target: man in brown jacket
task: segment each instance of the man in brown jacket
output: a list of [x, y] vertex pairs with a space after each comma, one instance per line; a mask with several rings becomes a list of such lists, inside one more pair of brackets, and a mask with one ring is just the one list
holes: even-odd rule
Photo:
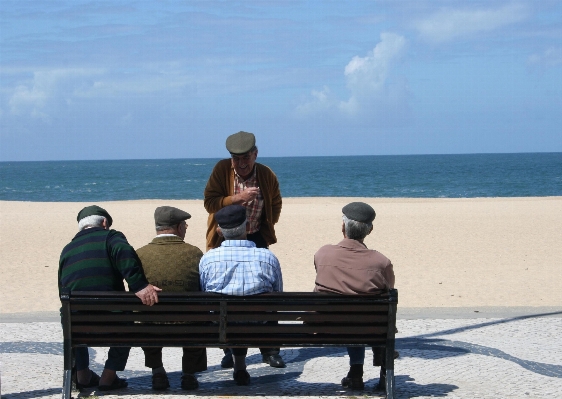
[[[344, 294], [359, 294], [374, 293], [394, 288], [395, 278], [391, 261], [379, 252], [367, 248], [363, 241], [373, 229], [372, 223], [376, 215], [374, 210], [370, 205], [360, 202], [354, 202], [342, 207], [343, 216], [342, 231], [344, 239], [335, 245], [325, 245], [318, 250], [314, 257], [314, 261], [317, 274], [314, 291]], [[350, 369], [347, 376], [341, 380], [343, 388], [364, 389], [363, 368], [365, 353], [365, 347], [348, 347], [347, 349], [350, 360]], [[384, 388], [386, 372], [382, 364], [382, 352], [374, 351], [373, 365], [381, 367], [381, 377], [377, 388]]]
[[[254, 242], [257, 248], [267, 248], [277, 242], [274, 226], [279, 221], [282, 205], [282, 200], [277, 177], [269, 167], [256, 162], [258, 151], [254, 134], [242, 131], [228, 137], [226, 141], [226, 147], [232, 158], [220, 160], [215, 166], [210, 176], [204, 191], [204, 206], [209, 214], [207, 226], [206, 244], [207, 250], [219, 247], [223, 239], [217, 232], [217, 223], [214, 217], [216, 212], [228, 205], [241, 205], [246, 208], [247, 216], [247, 240]], [[281, 368], [286, 366], [277, 348], [260, 348], [263, 362]], [[225, 356], [220, 363], [223, 368], [232, 368], [234, 363], [230, 353], [225, 349]]]
[[[199, 262], [204, 253], [198, 248], [184, 242], [187, 228], [186, 220], [192, 218], [190, 214], [174, 207], [164, 206], [156, 208], [154, 215], [157, 236], [147, 245], [140, 248], [136, 251], [142, 263], [148, 281], [158, 285], [164, 292], [185, 291], [200, 291], [199, 272]], [[181, 386], [185, 390], [192, 390], [198, 388], [198, 382], [193, 373], [207, 370], [206, 348], [183, 348]], [[145, 354], [145, 366], [152, 368], [152, 389], [157, 390], [165, 390], [170, 386], [167, 375], [162, 363], [162, 347], [147, 347], [142, 348]]]

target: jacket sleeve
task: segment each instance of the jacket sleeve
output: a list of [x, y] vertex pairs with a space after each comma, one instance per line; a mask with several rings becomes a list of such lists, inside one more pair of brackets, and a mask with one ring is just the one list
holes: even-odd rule
[[114, 266], [118, 272], [127, 282], [130, 291], [135, 293], [145, 288], [148, 284], [141, 262], [132, 246], [127, 241], [124, 235], [117, 231], [112, 231], [108, 236], [107, 241], [107, 245], [110, 257]]
[[389, 262], [389, 264], [385, 269], [385, 278], [387, 281], [389, 285], [389, 289], [390, 289], [394, 288], [395, 282], [395, 276], [392, 263]]
[[230, 171], [230, 159], [226, 159], [218, 162], [215, 166], [210, 176], [204, 191], [204, 206], [208, 213], [211, 214], [215, 213], [224, 207], [232, 204], [232, 198], [229, 194], [228, 181], [228, 174]]
[[272, 213], [272, 218], [271, 223], [276, 224], [279, 220], [280, 215], [282, 207], [282, 199], [279, 187], [279, 184], [276, 176], [272, 171], [272, 180], [273, 180], [271, 185], [272, 189], [272, 197], [271, 201]]

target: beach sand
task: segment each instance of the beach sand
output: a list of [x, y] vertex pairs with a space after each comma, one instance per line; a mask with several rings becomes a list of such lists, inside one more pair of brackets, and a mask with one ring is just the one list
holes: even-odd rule
[[[282, 267], [285, 291], [311, 291], [314, 286], [315, 273], [312, 256], [321, 245], [340, 242], [341, 237], [341, 207], [352, 201], [364, 201], [372, 205], [377, 213], [373, 232], [365, 240], [366, 245], [381, 252], [393, 261], [399, 293], [399, 307], [438, 307], [537, 306], [562, 306], [562, 197], [533, 198], [417, 199], [355, 198], [285, 198], [280, 221], [276, 227], [278, 242], [270, 248], [278, 257]], [[2, 289], [0, 295], [0, 313], [56, 312], [60, 305], [57, 289], [57, 270], [60, 251], [77, 232], [76, 216], [79, 210], [90, 203], [45, 203], [0, 201]], [[98, 202], [112, 215], [114, 222], [112, 227], [124, 233], [133, 247], [138, 248], [148, 243], [154, 236], [153, 215], [155, 207], [163, 205], [176, 206], [191, 213], [186, 241], [204, 250], [207, 213], [201, 200], [142, 200], [138, 201]]]

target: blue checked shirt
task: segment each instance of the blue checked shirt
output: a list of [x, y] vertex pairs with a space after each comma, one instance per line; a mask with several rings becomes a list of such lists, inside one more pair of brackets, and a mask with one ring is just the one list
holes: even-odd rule
[[199, 266], [200, 282], [202, 291], [213, 292], [231, 295], [253, 295], [268, 292], [279, 292], [283, 291], [281, 269], [278, 259], [269, 249], [257, 248], [254, 242], [246, 240], [228, 240], [223, 242], [219, 248], [211, 249], [201, 258]]

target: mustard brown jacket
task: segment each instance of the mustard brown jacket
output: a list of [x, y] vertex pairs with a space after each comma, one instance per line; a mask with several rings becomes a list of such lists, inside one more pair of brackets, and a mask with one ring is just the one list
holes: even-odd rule
[[[209, 214], [207, 226], [206, 243], [207, 250], [219, 247], [223, 239], [216, 232], [217, 223], [214, 218], [214, 213], [226, 206], [232, 205], [232, 197], [234, 194], [234, 170], [231, 163], [231, 159], [225, 159], [218, 162], [215, 166], [207, 183], [204, 193], [204, 206]], [[278, 222], [282, 206], [282, 199], [277, 178], [273, 171], [268, 167], [257, 162], [255, 166], [257, 174], [258, 185], [263, 196], [264, 203], [261, 226], [259, 230], [262, 236], [268, 245], [276, 243], [277, 239], [275, 234], [274, 225]]]

